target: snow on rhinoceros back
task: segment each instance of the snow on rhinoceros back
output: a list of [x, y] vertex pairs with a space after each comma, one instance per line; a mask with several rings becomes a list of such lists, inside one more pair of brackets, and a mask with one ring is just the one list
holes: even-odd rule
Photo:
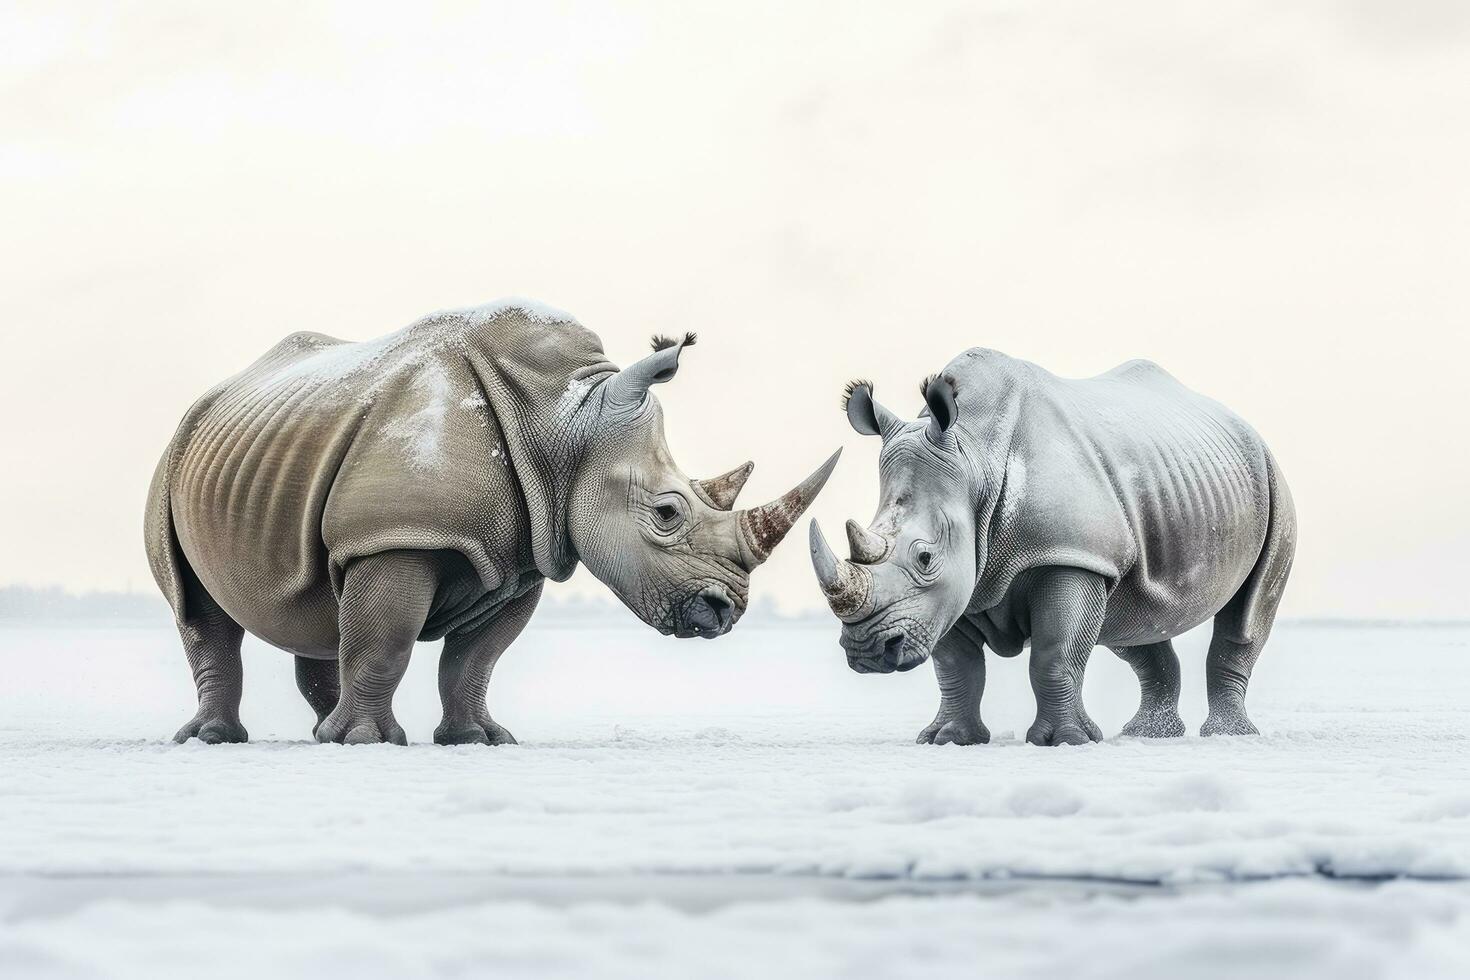
[[879, 512], [869, 527], [847, 522], [851, 560], [837, 560], [813, 521], [810, 546], [817, 575], [841, 628], [849, 665], [859, 672], [907, 671], [933, 655], [941, 693], [939, 712], [918, 741], [966, 744], [989, 741], [978, 711], [984, 684], [984, 648], [1015, 657], [1029, 641], [1037, 715], [1027, 740], [1037, 744], [1081, 743], [1102, 737], [1080, 700], [1085, 664], [1094, 645], [1106, 645], [1134, 668], [1142, 687], [1140, 707], [1123, 734], [1158, 737], [1181, 735], [1178, 662], [1171, 639], [1214, 617], [1206, 669], [1209, 713], [1201, 734], [1255, 734], [1243, 703], [1250, 674], [1271, 629], [1296, 547], [1296, 517], [1290, 493], [1273, 457], [1256, 432], [1224, 406], [1191, 391], [1150, 361], [1132, 361], [1093, 379], [1062, 379], [1033, 364], [991, 350], [971, 349], [921, 386], [926, 408], [917, 421], [907, 423], [877, 403], [868, 382], [850, 384], [844, 407], [857, 432], [881, 436]]
[[621, 371], [605, 358], [598, 338], [565, 314], [521, 300], [434, 314], [379, 340], [354, 344], [314, 333], [293, 333], [247, 369], [208, 392], [186, 414], [155, 472], [146, 513], [146, 542], [153, 574], [172, 607], [198, 690], [198, 712], [175, 739], [242, 742], [240, 645], [245, 630], [296, 655], [297, 685], [317, 715], [316, 738], [335, 742], [406, 742], [391, 703], [415, 641], [444, 638], [439, 681], [444, 716], [433, 737], [441, 744], [514, 742], [485, 710], [486, 685], [498, 657], [526, 625], [546, 579], [565, 580], [580, 561], [646, 623], [669, 635], [713, 638], [728, 632], [747, 606], [750, 572], [769, 555], [826, 482], [837, 456], [777, 501], [745, 511], [732, 508], [752, 463], [710, 480], [689, 479], [675, 466], [665, 443], [661, 408], [650, 387], [672, 378], [695, 335], [654, 339], [654, 353]]

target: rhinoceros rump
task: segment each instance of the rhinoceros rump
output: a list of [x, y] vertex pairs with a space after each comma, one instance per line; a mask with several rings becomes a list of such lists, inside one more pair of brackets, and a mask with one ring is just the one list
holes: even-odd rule
[[245, 630], [296, 655], [298, 685], [319, 718], [314, 733], [325, 742], [406, 741], [390, 705], [415, 640], [445, 639], [438, 680], [445, 715], [434, 736], [441, 743], [514, 741], [485, 711], [486, 686], [496, 660], [527, 623], [545, 579], [565, 580], [580, 561], [643, 620], [666, 634], [713, 638], [730, 630], [747, 605], [749, 573], [766, 558], [825, 483], [837, 456], [776, 502], [741, 512], [731, 508], [752, 464], [707, 481], [690, 480], [679, 471], [665, 445], [661, 410], [649, 387], [674, 377], [682, 351], [695, 340], [655, 338], [655, 352], [621, 372], [606, 360], [597, 337], [568, 316], [527, 303], [510, 302], [432, 315], [380, 340], [352, 344], [314, 333], [297, 333], [193, 404], [162, 457], [150, 488], [145, 535], [151, 569], [172, 607], [198, 690], [199, 712], [175, 737], [213, 742], [246, 740], [238, 714], [241, 687], [240, 644]]
[[1250, 673], [1271, 628], [1295, 551], [1296, 519], [1291, 495], [1272, 455], [1252, 428], [1221, 405], [1186, 388], [1153, 363], [1135, 360], [1096, 378], [1071, 380], [993, 351], [972, 348], [924, 385], [926, 410], [916, 422], [905, 422], [873, 400], [871, 384], [854, 382], [844, 406], [857, 431], [881, 436], [879, 511], [869, 528], [847, 523], [851, 560], [838, 560], [813, 521], [810, 546], [817, 576], [838, 619], [850, 666], [861, 673], [912, 669], [933, 654], [942, 697], [938, 714], [918, 741], [971, 743], [989, 740], [978, 710], [984, 683], [984, 646], [1009, 657], [1031, 644], [1030, 674], [1039, 709], [1027, 740], [1040, 744], [1076, 743], [1101, 738], [1081, 702], [1082, 671], [1095, 644], [1107, 645], [1134, 668], [1143, 689], [1139, 709], [1124, 735], [1180, 736], [1178, 661], [1170, 639], [1214, 617], [1207, 667], [1209, 714], [1201, 733], [1255, 733], [1243, 704]]

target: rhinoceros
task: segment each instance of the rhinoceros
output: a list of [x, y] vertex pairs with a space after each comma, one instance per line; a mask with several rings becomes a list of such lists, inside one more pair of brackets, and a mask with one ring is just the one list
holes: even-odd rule
[[665, 443], [661, 408], [650, 388], [673, 377], [695, 335], [654, 338], [654, 352], [621, 371], [605, 357], [598, 338], [567, 315], [529, 302], [507, 301], [476, 308], [439, 312], [373, 342], [350, 343], [313, 332], [293, 333], [242, 372], [209, 391], [188, 410], [157, 467], [148, 497], [145, 538], [152, 573], [173, 611], [198, 692], [198, 712], [174, 738], [236, 743], [248, 739], [239, 717], [243, 632], [295, 654], [297, 684], [315, 714], [318, 741], [406, 743], [391, 704], [415, 641], [444, 638], [438, 678], [444, 718], [433, 735], [438, 744], [514, 742], [486, 711], [486, 686], [497, 659], [527, 624], [546, 579], [565, 580], [580, 561], [644, 621], [666, 635], [713, 638], [728, 632], [747, 606], [750, 572], [765, 560], [826, 482], [838, 454], [777, 501], [746, 510], [732, 509], [753, 463], [708, 480], [689, 479], [675, 464]]
[[813, 563], [826, 598], [842, 624], [841, 642], [853, 671], [882, 673], [912, 669], [933, 655], [941, 695], [939, 711], [918, 742], [974, 744], [989, 740], [978, 710], [984, 683], [984, 648], [1012, 657], [1030, 643], [1029, 671], [1038, 711], [1026, 738], [1035, 745], [1076, 744], [1102, 738], [1081, 701], [1082, 674], [1094, 645], [1108, 646], [1134, 669], [1142, 689], [1139, 708], [1122, 733], [1154, 737], [1181, 736], [1179, 665], [1171, 639], [1214, 617], [1206, 668], [1209, 714], [1200, 732], [1205, 735], [1256, 733], [1243, 704], [1251, 671], [1270, 632], [1295, 551], [1296, 519], [1292, 497], [1276, 461], [1256, 431], [1221, 404], [1191, 391], [1151, 361], [1131, 361], [1092, 379], [1064, 379], [1025, 361], [977, 347], [960, 355], [921, 386], [925, 407], [916, 421], [905, 421], [878, 404], [868, 382], [851, 382], [843, 402], [850, 424], [860, 433], [881, 436], [879, 512], [868, 528], [848, 520], [850, 560], [836, 558], [814, 520], [809, 531]]

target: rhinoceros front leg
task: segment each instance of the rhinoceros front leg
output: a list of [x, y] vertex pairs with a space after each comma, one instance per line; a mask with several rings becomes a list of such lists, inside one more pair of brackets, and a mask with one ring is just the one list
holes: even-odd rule
[[197, 713], [174, 735], [174, 741], [181, 743], [196, 737], [209, 744], [246, 742], [249, 735], [238, 717], [244, 679], [240, 653], [244, 630], [216, 602], [190, 572], [185, 604], [189, 617], [178, 622], [178, 630], [196, 686], [198, 706]]
[[1107, 583], [1100, 575], [1080, 569], [1060, 567], [1042, 570], [1030, 591], [1031, 643], [1030, 677], [1037, 702], [1037, 719], [1026, 735], [1029, 743], [1040, 745], [1078, 744], [1101, 740], [1101, 731], [1084, 710], [1081, 693], [1086, 664], [1099, 635], [1106, 608]]
[[487, 687], [495, 663], [526, 625], [539, 600], [543, 584], [538, 581], [530, 590], [510, 601], [489, 621], [469, 631], [451, 633], [446, 636], [439, 669], [439, 687], [444, 716], [434, 735], [437, 744], [516, 744], [513, 735], [489, 716], [486, 706]]
[[1178, 711], [1180, 688], [1180, 671], [1178, 658], [1169, 639], [1157, 643], [1132, 647], [1113, 647], [1113, 652], [1132, 667], [1140, 683], [1140, 705], [1134, 716], [1122, 729], [1121, 735], [1154, 738], [1177, 737], [1184, 735], [1185, 727]]
[[933, 653], [934, 668], [940, 691], [940, 705], [934, 720], [917, 735], [917, 743], [973, 745], [987, 743], [990, 739], [990, 732], [980, 719], [980, 705], [985, 683], [985, 668], [983, 638], [979, 637], [963, 618], [938, 642]]
[[339, 610], [339, 657], [340, 696], [334, 709], [316, 728], [317, 741], [353, 744], [385, 742], [407, 744], [406, 734], [392, 713], [392, 700], [433, 602], [438, 576], [433, 556], [426, 552], [386, 552], [353, 561], [346, 567]]

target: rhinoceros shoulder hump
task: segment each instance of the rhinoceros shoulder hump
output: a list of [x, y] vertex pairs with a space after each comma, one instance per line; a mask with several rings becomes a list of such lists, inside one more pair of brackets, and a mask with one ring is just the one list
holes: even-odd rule
[[1165, 385], [1176, 386], [1180, 383], [1165, 369], [1151, 360], [1139, 358], [1127, 361], [1104, 373], [1101, 377], [1113, 380], [1142, 385]]

